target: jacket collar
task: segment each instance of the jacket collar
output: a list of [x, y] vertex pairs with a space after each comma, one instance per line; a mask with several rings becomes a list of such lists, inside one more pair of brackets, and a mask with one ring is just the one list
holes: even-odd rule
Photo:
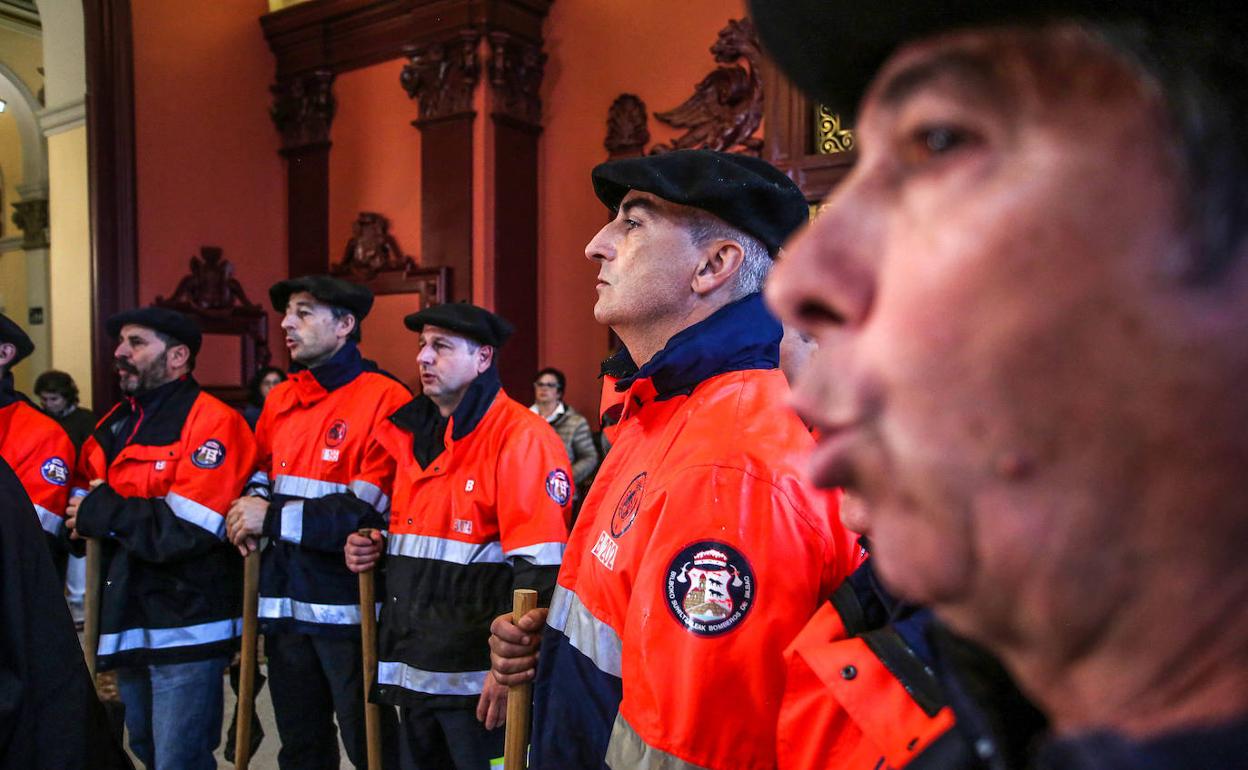
[[330, 359], [321, 364], [310, 368], [296, 362], [292, 363], [290, 369], [291, 375], [301, 375], [293, 378], [301, 384], [306, 384], [309, 377], [317, 383], [324, 391], [329, 392], [348, 384], [369, 368], [363, 358], [355, 342], [348, 340]]
[[16, 402], [21, 401], [31, 404], [30, 400], [23, 394], [15, 390], [14, 379], [12, 372], [6, 371], [4, 375], [0, 380], [0, 408], [6, 407]]
[[[679, 332], [645, 365], [637, 367], [627, 349], [623, 348], [603, 363], [602, 374], [617, 393], [625, 393], [639, 383], [649, 380], [657, 401], [691, 393], [697, 385], [715, 376], [733, 371], [777, 368], [779, 363], [779, 347], [783, 332], [782, 326], [764, 306], [761, 294], [755, 293], [724, 306], [705, 319]], [[610, 403], [604, 403], [604, 414], [620, 401], [604, 393]]]
[[110, 460], [125, 446], [131, 443], [154, 446], [172, 444], [180, 438], [187, 416], [200, 392], [200, 387], [192, 376], [188, 375], [158, 387], [124, 399], [101, 422], [93, 434]]
[[461, 440], [475, 429], [494, 402], [501, 389], [501, 384], [496, 366], [492, 365], [469, 385], [461, 402], [449, 417], [442, 417], [435, 403], [423, 394], [413, 399], [389, 417], [392, 423], [413, 435], [413, 451], [415, 457], [423, 469], [445, 449], [445, 438], [449, 424], [452, 442]]

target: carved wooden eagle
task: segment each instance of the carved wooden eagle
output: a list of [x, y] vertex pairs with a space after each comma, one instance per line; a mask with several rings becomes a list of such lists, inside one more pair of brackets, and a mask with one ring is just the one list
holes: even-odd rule
[[[679, 106], [669, 111], [654, 114], [659, 121], [676, 128], [685, 129], [685, 133], [668, 143], [659, 144], [652, 148], [651, 154], [680, 149], [701, 148], [740, 152], [757, 156], [761, 153], [763, 141], [753, 136], [761, 124], [763, 113], [763, 88], [759, 72], [760, 49], [753, 23], [748, 19], [730, 20], [710, 49], [719, 66], [695, 86], [694, 94]], [[738, 63], [742, 58], [750, 66], [746, 67]]]

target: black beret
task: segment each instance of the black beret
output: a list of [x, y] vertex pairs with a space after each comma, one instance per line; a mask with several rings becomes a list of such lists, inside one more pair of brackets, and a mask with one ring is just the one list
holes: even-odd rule
[[107, 319], [105, 326], [111, 337], [117, 337], [124, 326], [133, 324], [149, 328], [167, 335], [188, 347], [193, 355], [199, 353], [202, 341], [202, 333], [196, 321], [183, 313], [167, 308], [151, 306], [122, 312]]
[[630, 189], [646, 192], [668, 201], [704, 210], [761, 241], [774, 256], [787, 237], [808, 220], [809, 207], [801, 191], [791, 179], [767, 162], [748, 156], [708, 150], [679, 150], [656, 155], [610, 161], [599, 165], [592, 172], [593, 185], [598, 198], [614, 212]]
[[24, 330], [16, 323], [4, 315], [0, 313], [0, 343], [10, 343], [16, 347], [16, 357], [9, 363], [10, 367], [30, 355], [33, 351], [35, 346]]
[[1005, 24], [1032, 25], [1047, 21], [1069, 19], [1092, 21], [1133, 21], [1153, 25], [1209, 25], [1231, 21], [1230, 16], [1244, 12], [1235, 4], [1196, 0], [1179, 5], [1158, 0], [956, 0], [877, 3], [849, 2], [842, 0], [749, 0], [750, 13], [767, 53], [804, 93], [851, 119], [869, 83], [886, 59], [902, 44], [948, 31]]
[[425, 325], [432, 325], [456, 332], [481, 344], [490, 345], [497, 348], [504, 344], [514, 331], [514, 327], [505, 319], [483, 308], [467, 303], [446, 303], [429, 307], [408, 315], [404, 319], [405, 327], [419, 333]]
[[307, 292], [321, 302], [345, 308], [355, 316], [357, 323], [363, 320], [368, 314], [373, 304], [374, 296], [371, 290], [364, 286], [327, 275], [308, 275], [281, 281], [271, 286], [269, 293], [274, 309], [280, 313], [284, 313], [291, 295], [300, 292]]

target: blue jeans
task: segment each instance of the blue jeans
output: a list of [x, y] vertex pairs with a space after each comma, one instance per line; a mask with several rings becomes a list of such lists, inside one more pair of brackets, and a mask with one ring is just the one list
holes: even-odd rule
[[151, 665], [117, 669], [119, 692], [125, 707], [125, 721], [131, 749], [148, 770], [216, 770], [217, 762], [213, 754], [220, 741], [223, 717], [223, 675], [229, 660], [225, 656], [184, 663]]

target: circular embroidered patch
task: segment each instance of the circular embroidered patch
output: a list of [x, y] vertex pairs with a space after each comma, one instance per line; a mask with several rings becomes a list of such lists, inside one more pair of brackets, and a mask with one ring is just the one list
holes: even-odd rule
[[192, 464], [201, 469], [212, 469], [220, 466], [224, 459], [226, 452], [224, 445], [216, 439], [209, 439], [196, 449], [191, 458]]
[[55, 456], [46, 460], [41, 466], [41, 474], [44, 480], [52, 484], [59, 486], [66, 486], [69, 481], [69, 470], [66, 463], [60, 458]]
[[631, 481], [622, 496], [612, 516], [610, 526], [611, 535], [616, 538], [621, 537], [632, 525], [635, 520], [640, 508], [647, 474], [643, 471]]
[[545, 484], [547, 495], [560, 506], [565, 506], [570, 498], [571, 490], [571, 483], [567, 474], [563, 469], [554, 469], [547, 475]]
[[700, 541], [687, 546], [677, 553], [668, 568], [665, 589], [667, 603], [675, 618], [690, 632], [699, 636], [718, 636], [741, 624], [753, 605], [756, 587], [754, 574], [746, 558], [732, 546], [716, 541]]
[[347, 435], [348, 423], [342, 419], [337, 419], [331, 424], [326, 433], [325, 440], [326, 444], [330, 447], [337, 447], [344, 441]]

